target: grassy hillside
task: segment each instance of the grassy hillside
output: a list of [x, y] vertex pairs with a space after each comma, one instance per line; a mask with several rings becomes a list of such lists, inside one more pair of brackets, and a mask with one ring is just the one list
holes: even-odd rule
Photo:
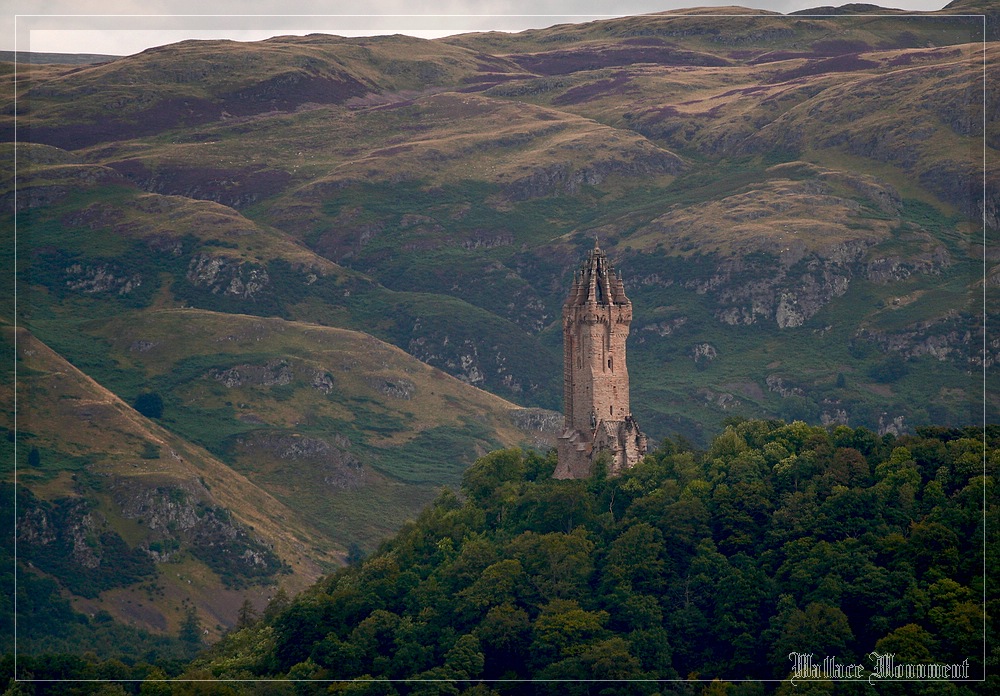
[[[653, 442], [678, 434], [704, 445], [729, 417], [779, 417], [901, 435], [925, 425], [959, 426], [999, 416], [993, 365], [999, 348], [982, 319], [996, 309], [996, 71], [988, 71], [983, 112], [983, 62], [996, 62], [995, 25], [943, 16], [797, 17], [722, 8], [697, 18], [655, 14], [513, 33], [472, 34], [431, 41], [408, 38], [281, 37], [257, 43], [188, 41], [93, 66], [39, 65], [0, 68], [2, 157], [18, 164], [0, 176], [0, 223], [17, 232], [17, 308], [7, 291], [0, 311], [74, 367], [27, 372], [26, 455], [35, 446], [42, 468], [24, 480], [42, 519], [79, 520], [95, 504], [142, 573], [166, 541], [127, 517], [130, 507], [99, 487], [101, 471], [130, 482], [147, 467], [170, 480], [144, 490], [172, 489], [259, 531], [277, 526], [301, 540], [273, 552], [301, 580], [396, 530], [479, 455], [501, 445], [549, 446], [562, 398], [560, 311], [572, 271], [596, 237], [621, 269], [636, 311], [628, 348], [633, 412]], [[67, 373], [101, 391], [101, 408], [82, 416], [45, 384], [49, 372]], [[213, 485], [182, 487], [202, 465], [267, 499], [251, 514]], [[199, 588], [222, 587], [195, 553], [205, 538], [179, 535]], [[144, 420], [128, 408], [154, 394], [163, 414]], [[0, 258], [14, 268], [14, 237], [0, 240]], [[174, 604], [162, 625], [175, 630], [184, 607]], [[993, 11], [971, 0], [956, 5], [964, 14]], [[313, 571], [296, 565], [296, 553], [319, 561]], [[19, 143], [12, 145], [16, 92]]]
[[[83, 323], [66, 335], [67, 322], [39, 322], [38, 331], [79, 354], [93, 356], [84, 366], [115, 391], [98, 384], [23, 329], [18, 335], [20, 419], [18, 423], [18, 481], [26, 487], [19, 522], [23, 557], [62, 582], [84, 612], [108, 611], [116, 618], [147, 629], [176, 632], [182, 617], [182, 597], [196, 605], [210, 628], [231, 625], [244, 597], [262, 605], [278, 583], [294, 592], [341, 561], [350, 548], [371, 549], [430, 500], [440, 485], [457, 482], [463, 468], [474, 456], [502, 444], [549, 444], [551, 435], [542, 416], [465, 385], [364, 334], [288, 322], [191, 310], [165, 310]], [[141, 574], [73, 579], [101, 557], [96, 573], [112, 558], [108, 542], [141, 565]], [[161, 396], [163, 413], [147, 419], [126, 405], [151, 392]], [[69, 566], [55, 560], [61, 543], [71, 545]], [[76, 530], [50, 539], [44, 529]], [[13, 384], [7, 382], [3, 402], [11, 405]], [[93, 555], [79, 540], [95, 536]], [[14, 423], [8, 419], [3, 428], [12, 435]]]
[[[17, 530], [22, 563], [60, 581], [74, 599], [76, 610], [91, 614], [103, 611], [127, 624], [175, 634], [181, 622], [183, 605], [193, 603], [212, 634], [233, 621], [237, 608], [246, 596], [261, 605], [279, 582], [291, 589], [305, 586], [338, 560], [340, 553], [297, 512], [205, 451], [144, 417], [21, 328], [16, 334], [7, 326], [3, 341], [10, 350], [17, 341], [19, 418], [17, 423], [19, 506]], [[7, 438], [4, 481], [10, 481], [14, 472], [12, 438]], [[6, 379], [2, 399], [12, 414], [13, 382]], [[3, 429], [12, 435], [14, 422], [6, 415]]]

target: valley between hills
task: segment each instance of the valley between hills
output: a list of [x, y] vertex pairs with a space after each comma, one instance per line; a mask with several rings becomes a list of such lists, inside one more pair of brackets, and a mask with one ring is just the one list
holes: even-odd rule
[[[261, 611], [279, 590], [292, 595], [333, 570], [374, 551], [484, 455], [505, 446], [547, 452], [561, 428], [562, 362], [560, 312], [574, 269], [596, 238], [622, 271], [635, 316], [628, 345], [633, 413], [653, 443], [672, 437], [704, 449], [728, 423], [757, 418], [866, 429], [889, 440], [927, 426], [958, 428], [999, 420], [995, 366], [1000, 342], [984, 323], [998, 308], [997, 94], [997, 10], [981, 0], [957, 0], [940, 12], [916, 16], [865, 6], [845, 16], [812, 17], [728, 8], [700, 10], [698, 16], [646, 15], [520, 32], [464, 34], [431, 41], [407, 37], [282, 36], [259, 42], [187, 41], [100, 63], [0, 63], [0, 147], [9, 163], [0, 182], [4, 236], [5, 275], [0, 337], [18, 372], [0, 375], [4, 459], [18, 466], [5, 469], [4, 506], [17, 500], [18, 571], [36, 597], [81, 622], [175, 637], [193, 614], [211, 641], [233, 626], [245, 599]], [[42, 629], [24, 638], [31, 649], [53, 638]]]

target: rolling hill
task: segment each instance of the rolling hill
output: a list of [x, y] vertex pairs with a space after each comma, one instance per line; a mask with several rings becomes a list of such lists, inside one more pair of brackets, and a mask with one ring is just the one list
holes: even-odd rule
[[[548, 447], [561, 409], [561, 306], [574, 266], [597, 237], [623, 271], [635, 314], [629, 349], [633, 412], [654, 440], [679, 434], [700, 445], [729, 418], [781, 418], [900, 434], [922, 425], [962, 426], [998, 418], [993, 366], [1000, 345], [983, 324], [997, 304], [997, 105], [995, 13], [986, 2], [960, 0], [939, 13], [912, 15], [866, 7], [796, 16], [727, 8], [614, 19], [507, 34], [468, 34], [432, 41], [403, 37], [283, 36], [260, 42], [190, 41], [90, 65], [28, 64], [0, 64], [0, 141], [17, 168], [0, 179], [3, 223], [17, 232], [17, 306], [5, 301], [1, 315], [36, 353], [23, 357], [17, 463], [29, 513], [48, 520], [104, 520], [88, 533], [136, 561], [138, 576], [126, 587], [74, 586], [65, 567], [40, 565], [78, 605], [155, 629], [177, 631], [189, 596], [213, 631], [233, 623], [241, 590], [261, 603], [279, 582], [295, 588], [400, 527], [478, 456], [498, 446]], [[261, 555], [258, 571], [212, 568], [205, 517], [217, 533], [244, 543], [235, 557]], [[147, 600], [161, 618], [125, 610], [143, 579], [166, 576], [176, 561], [195, 592], [172, 575], [170, 600]], [[143, 507], [173, 497], [192, 525], [166, 533]], [[146, 393], [161, 398], [162, 415], [144, 418], [129, 406]], [[208, 597], [217, 591], [233, 594], [224, 615], [208, 616]], [[14, 265], [14, 239], [6, 236], [0, 253]], [[5, 404], [12, 410], [13, 382], [6, 381]], [[68, 532], [51, 543], [75, 544]]]

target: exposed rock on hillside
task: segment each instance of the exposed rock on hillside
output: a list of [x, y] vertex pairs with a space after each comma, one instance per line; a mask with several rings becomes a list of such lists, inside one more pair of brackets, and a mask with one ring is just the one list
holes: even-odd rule
[[[867, 260], [864, 269], [864, 275], [870, 280], [877, 283], [884, 284], [905, 279], [916, 273], [927, 275], [938, 275], [951, 264], [951, 257], [943, 246], [935, 245], [932, 250], [903, 258], [898, 255], [880, 256]], [[874, 249], [873, 254], [878, 252]]]
[[[181, 539], [188, 551], [221, 575], [228, 584], [238, 585], [249, 578], [270, 577], [282, 570], [284, 566], [273, 550], [252, 535], [224, 509], [213, 504], [206, 488], [198, 482], [190, 482], [150, 486], [141, 481], [129, 479], [112, 483], [113, 497], [125, 518], [136, 520], [154, 533], [152, 541]], [[160, 560], [164, 560], [163, 554], [157, 554]]]
[[558, 412], [545, 409], [531, 408], [514, 409], [511, 414], [512, 419], [517, 426], [522, 429], [555, 435], [561, 433], [563, 422], [563, 415]]
[[351, 443], [349, 439], [338, 434], [329, 439], [305, 436], [295, 433], [282, 433], [260, 432], [241, 438], [236, 442], [241, 449], [253, 455], [262, 453], [283, 460], [301, 462], [308, 466], [320, 468], [323, 482], [336, 489], [356, 489], [364, 485], [367, 477], [367, 472], [361, 461], [350, 452]]
[[796, 386], [791, 386], [787, 384], [784, 378], [778, 375], [773, 374], [767, 376], [765, 381], [769, 391], [777, 393], [784, 398], [795, 396], [804, 396], [804, 391]]
[[371, 377], [366, 380], [371, 387], [383, 395], [398, 399], [407, 400], [412, 398], [416, 389], [416, 385], [410, 380], [403, 378], [399, 378], [387, 379], [379, 377]]
[[[869, 328], [860, 333], [862, 337], [878, 346], [883, 350], [897, 353], [906, 359], [928, 356], [940, 361], [949, 360], [963, 367], [978, 367], [982, 365], [982, 333], [973, 317], [955, 312], [951, 312], [940, 319], [918, 323], [901, 330], [889, 331]], [[986, 356], [992, 364], [995, 354]]]
[[207, 289], [213, 294], [219, 294], [244, 300], [253, 300], [270, 289], [270, 278], [266, 269], [259, 265], [226, 256], [210, 256], [206, 254], [201, 254], [192, 258], [187, 270], [187, 279], [194, 287]]
[[209, 371], [209, 375], [229, 388], [241, 387], [246, 385], [269, 386], [277, 386], [290, 384], [294, 377], [294, 371], [287, 361], [276, 358], [262, 365], [241, 364], [222, 371], [216, 370]]
[[70, 289], [85, 293], [92, 293], [111, 292], [118, 295], [127, 295], [142, 284], [142, 275], [137, 273], [130, 274], [118, 264], [109, 263], [95, 264], [84, 264], [76, 263], [64, 269], [67, 278], [66, 284]]
[[65, 497], [50, 501], [37, 500], [27, 489], [19, 492], [18, 514], [16, 531], [21, 558], [43, 571], [56, 577], [70, 592], [85, 597], [94, 597], [106, 590], [131, 584], [156, 573], [152, 560], [142, 548], [130, 548], [119, 534], [111, 529], [102, 515], [95, 510], [94, 504], [83, 498]]
[[[889, 216], [899, 215], [903, 205], [897, 190], [869, 175], [859, 175], [796, 162], [772, 167], [765, 172], [770, 178], [710, 203], [673, 209], [650, 222], [630, 240], [642, 245], [666, 239], [676, 251], [714, 247], [715, 266], [710, 275], [683, 281], [685, 285], [714, 299], [717, 319], [728, 325], [748, 325], [771, 320], [781, 329], [801, 326], [831, 301], [846, 294], [852, 280], [860, 276], [879, 283], [899, 282], [914, 274], [937, 275], [952, 263], [948, 250], [923, 230], [889, 225]], [[880, 252], [880, 246], [894, 239], [905, 245], [908, 254]], [[639, 282], [662, 286], [675, 280], [653, 274], [643, 277]]]

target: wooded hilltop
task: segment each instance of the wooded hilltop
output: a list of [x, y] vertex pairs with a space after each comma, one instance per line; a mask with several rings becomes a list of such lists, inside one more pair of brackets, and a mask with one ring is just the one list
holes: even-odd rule
[[[260, 618], [250, 613], [216, 645], [186, 666], [173, 665], [175, 681], [102, 685], [103, 693], [205, 693], [195, 680], [316, 680], [232, 682], [214, 685], [212, 693], [520, 694], [525, 693], [653, 694], [666, 692], [752, 694], [770, 692], [793, 673], [789, 653], [809, 653], [874, 669], [868, 653], [893, 653], [897, 664], [968, 662], [972, 681], [993, 670], [987, 681], [879, 684], [881, 691], [905, 693], [930, 686], [946, 694], [987, 693], [995, 678], [998, 589], [983, 574], [999, 561], [995, 532], [999, 518], [993, 478], [1000, 459], [1000, 430], [931, 428], [900, 438], [842, 426], [829, 430], [797, 422], [745, 421], [731, 423], [706, 451], [696, 452], [683, 439], [669, 440], [624, 476], [580, 481], [551, 479], [556, 457], [513, 449], [490, 452], [465, 472], [460, 491], [445, 490], [418, 518], [364, 561], [334, 573], [293, 599], [280, 598]], [[37, 678], [110, 675], [108, 665], [37, 657], [18, 663]], [[168, 678], [159, 666], [117, 663], [117, 678]], [[861, 693], [869, 683], [824, 682], [823, 692]], [[624, 682], [623, 680], [718, 680], [729, 683]], [[36, 682], [35, 694], [66, 693]], [[611, 683], [540, 681], [577, 679], [617, 680]]]

